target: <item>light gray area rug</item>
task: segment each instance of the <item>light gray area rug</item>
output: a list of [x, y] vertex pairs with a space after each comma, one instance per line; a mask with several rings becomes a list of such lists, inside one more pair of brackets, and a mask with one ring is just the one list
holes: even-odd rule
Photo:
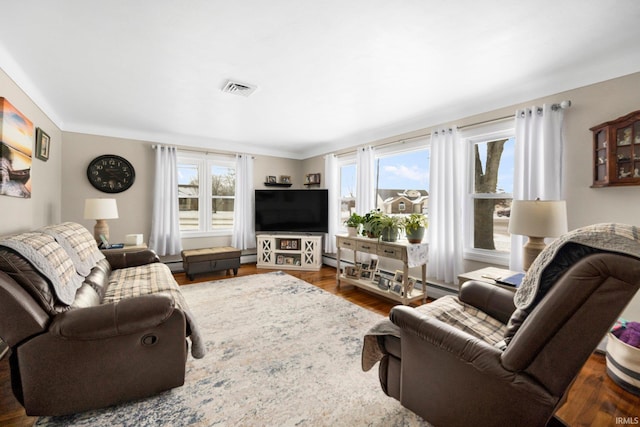
[[181, 288], [207, 342], [208, 354], [198, 361], [189, 356], [185, 385], [150, 398], [100, 410], [64, 417], [40, 418], [35, 425], [96, 426], [416, 426], [427, 426], [426, 422], [383, 393], [377, 377], [377, 368], [365, 373], [360, 368], [362, 342], [366, 331], [382, 317], [283, 272], [267, 273], [185, 286]]

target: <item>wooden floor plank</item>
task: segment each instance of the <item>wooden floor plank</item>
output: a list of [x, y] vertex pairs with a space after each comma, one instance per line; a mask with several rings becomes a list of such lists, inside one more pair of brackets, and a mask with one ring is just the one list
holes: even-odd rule
[[[616, 417], [631, 419], [640, 416], [640, 397], [625, 391], [612, 381], [605, 373], [605, 360], [602, 354], [594, 354], [588, 360], [568, 393], [567, 401], [557, 414], [570, 426], [616, 426]], [[369, 310], [386, 316], [396, 303], [351, 286], [337, 287], [334, 267], [323, 266], [321, 270], [316, 272], [298, 271], [291, 270], [286, 272]], [[34, 425], [35, 418], [26, 416], [23, 409], [13, 396], [11, 390], [7, 356], [0, 361], [0, 425], [21, 427]], [[222, 272], [218, 272], [207, 275], [199, 275], [191, 282], [183, 272], [174, 275], [178, 283], [185, 286], [195, 283], [234, 277]], [[254, 264], [244, 264], [238, 271], [238, 277], [259, 273], [265, 273], [273, 270], [258, 269]]]

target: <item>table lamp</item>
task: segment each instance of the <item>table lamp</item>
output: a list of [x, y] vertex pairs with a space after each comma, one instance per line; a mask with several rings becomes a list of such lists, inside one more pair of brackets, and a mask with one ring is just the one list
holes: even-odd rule
[[109, 240], [109, 228], [106, 219], [113, 219], [119, 217], [117, 208], [116, 199], [98, 198], [94, 199], [85, 199], [84, 218], [87, 219], [96, 219], [96, 224], [94, 227], [94, 237], [99, 245], [101, 242], [100, 235], [104, 236], [107, 241]]
[[528, 242], [524, 245], [523, 260], [523, 268], [526, 272], [531, 264], [542, 250], [545, 248], [544, 237], [557, 237], [566, 232], [567, 232], [567, 224], [566, 201], [562, 200], [553, 200], [545, 201], [537, 199], [535, 200], [513, 200], [512, 203], [508, 231], [513, 234], [523, 235], [528, 237]]

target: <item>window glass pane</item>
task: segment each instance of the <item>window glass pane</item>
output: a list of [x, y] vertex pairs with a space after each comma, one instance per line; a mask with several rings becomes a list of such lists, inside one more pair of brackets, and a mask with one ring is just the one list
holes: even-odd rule
[[198, 179], [198, 165], [180, 164], [178, 167], [178, 184], [179, 210], [180, 230], [199, 230], [199, 197], [200, 189]]
[[220, 198], [212, 197], [212, 221], [211, 225], [212, 229], [231, 229], [233, 226], [234, 198]]
[[377, 178], [376, 191], [377, 199], [376, 206], [384, 212], [390, 214], [428, 213], [429, 164], [430, 158], [429, 148], [382, 157], [377, 159]]
[[[474, 220], [473, 224], [474, 236], [473, 248], [492, 250], [500, 252], [510, 252], [510, 235], [507, 230], [511, 206], [511, 195], [513, 191], [514, 163], [514, 157], [515, 139], [512, 137], [478, 143], [474, 144], [474, 193], [479, 195], [474, 201]], [[505, 194], [506, 198], [496, 198], [482, 197], [482, 194]]]
[[212, 165], [210, 170], [211, 176], [211, 190], [212, 194], [211, 203], [211, 229], [231, 229], [233, 225], [234, 199], [235, 193], [235, 178], [236, 180], [235, 168], [231, 167], [216, 165]]
[[474, 193], [507, 193], [511, 194], [513, 190], [515, 137], [507, 139], [505, 138], [497, 140], [478, 143], [475, 144], [474, 160], [475, 164], [474, 184]]
[[356, 188], [356, 164], [349, 164], [347, 165], [341, 166], [340, 171], [341, 188], [340, 211], [340, 224], [342, 224], [351, 214], [355, 212]]
[[511, 199], [486, 199], [478, 198], [474, 200], [474, 248], [481, 249], [495, 250], [501, 252], [510, 252], [510, 234], [508, 231], [508, 224], [510, 215], [511, 203]]

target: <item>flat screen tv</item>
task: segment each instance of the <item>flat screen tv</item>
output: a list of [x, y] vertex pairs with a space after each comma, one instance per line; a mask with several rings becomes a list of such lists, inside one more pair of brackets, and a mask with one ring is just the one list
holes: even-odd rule
[[255, 190], [255, 232], [287, 232], [310, 233], [328, 233], [328, 191], [324, 189], [267, 189], [263, 190]]

